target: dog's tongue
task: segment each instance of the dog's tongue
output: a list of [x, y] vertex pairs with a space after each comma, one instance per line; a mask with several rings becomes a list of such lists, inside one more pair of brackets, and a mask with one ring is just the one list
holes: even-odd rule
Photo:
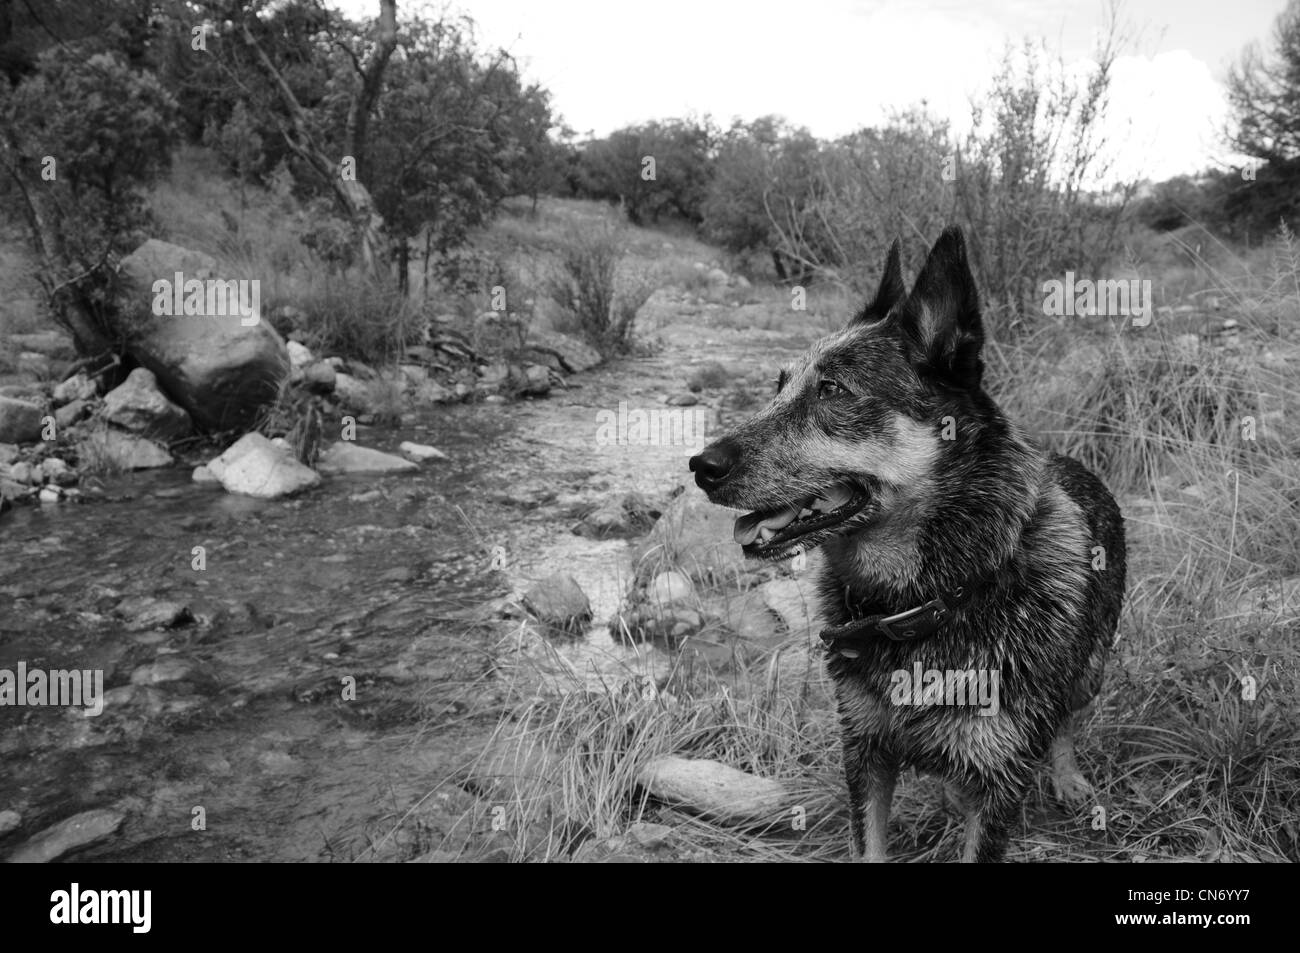
[[735, 521], [733, 534], [735, 542], [742, 546], [750, 545], [765, 527], [775, 533], [796, 519], [801, 507], [795, 506], [780, 511], [767, 513], [757, 512], [746, 514]]

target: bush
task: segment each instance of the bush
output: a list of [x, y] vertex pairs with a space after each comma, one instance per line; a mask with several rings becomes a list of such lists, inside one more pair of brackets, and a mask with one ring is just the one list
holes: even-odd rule
[[394, 286], [350, 277], [345, 280], [328, 280], [297, 296], [292, 303], [301, 314], [298, 328], [307, 336], [309, 345], [318, 352], [353, 357], [370, 364], [381, 365], [397, 361], [408, 344], [416, 343], [422, 325], [416, 307]]
[[567, 317], [565, 330], [577, 331], [605, 357], [627, 353], [631, 347], [631, 338], [637, 313], [655, 290], [655, 284], [651, 276], [621, 268], [625, 253], [610, 228], [591, 233], [572, 233], [560, 249], [558, 266], [544, 281], [544, 291]]

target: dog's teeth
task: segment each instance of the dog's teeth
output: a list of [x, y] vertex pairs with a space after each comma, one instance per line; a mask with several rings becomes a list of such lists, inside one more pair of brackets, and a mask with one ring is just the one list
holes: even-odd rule
[[800, 518], [806, 518], [813, 515], [815, 511], [807, 508], [803, 508], [800, 512]]

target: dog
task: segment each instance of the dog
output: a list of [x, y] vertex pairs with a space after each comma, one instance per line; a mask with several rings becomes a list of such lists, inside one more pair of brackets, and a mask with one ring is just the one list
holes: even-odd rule
[[1078, 804], [1092, 793], [1075, 762], [1072, 726], [1099, 689], [1104, 665], [1114, 640], [1125, 588], [1125, 539], [1121, 511], [1100, 479], [1072, 458], [1044, 451], [1017, 429], [983, 389], [983, 321], [962, 231], [950, 226], [934, 244], [910, 292], [904, 286], [898, 241], [889, 250], [878, 291], [843, 330], [822, 339], [780, 372], [770, 404], [688, 461], [696, 482], [714, 504], [750, 511], [735, 521], [734, 536], [747, 557], [773, 561], [820, 546], [825, 556], [818, 582], [826, 655], [841, 724], [853, 856], [870, 861], [886, 861], [887, 821], [898, 771], [907, 766], [939, 776], [966, 817], [963, 862], [1001, 861], [1037, 765], [1049, 758], [1055, 795]]

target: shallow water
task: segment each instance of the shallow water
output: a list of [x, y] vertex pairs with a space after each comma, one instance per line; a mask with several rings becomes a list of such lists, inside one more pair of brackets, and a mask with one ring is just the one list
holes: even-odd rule
[[[545, 654], [558, 674], [599, 677], [608, 665], [655, 665], [655, 651], [615, 646], [603, 628], [632, 577], [631, 546], [624, 540], [596, 541], [573, 535], [567, 502], [640, 492], [658, 498], [687, 481], [686, 458], [700, 446], [646, 446], [598, 440], [602, 411], [617, 411], [619, 401], [654, 408], [665, 393], [681, 393], [685, 354], [702, 359], [698, 347], [670, 346], [660, 356], [579, 377], [580, 386], [534, 403], [436, 408], [398, 430], [360, 428], [357, 443], [394, 452], [403, 439], [436, 445], [451, 457], [409, 476], [333, 478], [296, 500], [260, 502], [189, 481], [189, 468], [119, 476], [85, 504], [19, 508], [0, 517], [0, 669], [102, 669], [109, 700], [98, 717], [60, 708], [0, 707], [0, 808], [21, 814], [22, 828], [0, 841], [0, 856], [58, 820], [91, 808], [117, 806], [127, 817], [120, 835], [81, 855], [87, 859], [329, 860], [403, 859], [438, 845], [445, 829], [403, 823], [412, 807], [442, 797], [455, 812], [447, 777], [477, 753], [500, 713], [500, 628], [472, 621], [482, 605], [560, 570], [574, 575], [593, 602], [594, 624], [584, 638], [555, 641]], [[188, 605], [195, 623], [133, 632], [117, 607], [139, 597]], [[194, 548], [202, 546], [207, 567], [193, 569]], [[192, 830], [197, 807], [203, 809], [206, 830]], [[355, 680], [355, 700], [344, 698], [345, 678]], [[716, 415], [704, 407], [702, 425], [716, 427]]]

